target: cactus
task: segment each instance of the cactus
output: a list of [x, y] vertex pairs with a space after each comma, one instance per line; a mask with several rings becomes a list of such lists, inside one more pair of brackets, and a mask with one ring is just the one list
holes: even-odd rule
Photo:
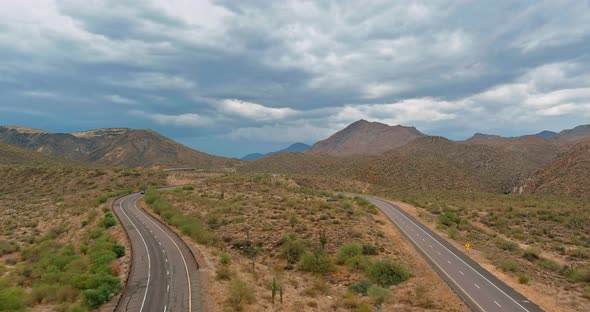
[[325, 247], [328, 241], [328, 239], [326, 233], [324, 229], [321, 229], [319, 235], [320, 235], [319, 238], [322, 250], [325, 250]]

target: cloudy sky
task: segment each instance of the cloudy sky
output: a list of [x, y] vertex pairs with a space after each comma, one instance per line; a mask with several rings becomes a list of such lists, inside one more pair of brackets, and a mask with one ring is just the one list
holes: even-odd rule
[[0, 124], [29, 126], [56, 132], [67, 132], [104, 127], [149, 128], [202, 151], [227, 156], [241, 156], [247, 153], [271, 151], [297, 141], [313, 143], [361, 118], [391, 124], [414, 125], [424, 132], [461, 140], [476, 132], [516, 135], [568, 128], [590, 121], [590, 1], [559, 1], [401, 1], [213, 1], [171, 0], [105, 1], [19, 0], [0, 3]]

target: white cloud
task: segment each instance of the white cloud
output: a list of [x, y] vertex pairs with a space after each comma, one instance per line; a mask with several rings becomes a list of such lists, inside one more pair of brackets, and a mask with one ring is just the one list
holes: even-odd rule
[[101, 79], [104, 83], [132, 88], [147, 90], [181, 90], [188, 91], [195, 90], [197, 86], [195, 82], [180, 76], [157, 72], [144, 72], [140, 73], [134, 73], [129, 75], [131, 76], [125, 79], [110, 77], [102, 77]]
[[22, 92], [22, 94], [29, 97], [46, 98], [55, 98], [59, 97], [59, 94], [53, 92], [41, 90], [32, 90], [30, 91], [26, 91]]
[[187, 127], [202, 127], [211, 125], [215, 122], [211, 117], [205, 116], [198, 114], [192, 113], [188, 113], [176, 115], [171, 115], [156, 113], [149, 113], [141, 111], [134, 110], [129, 112], [129, 113], [133, 115], [142, 117], [156, 122], [162, 125], [169, 125]]
[[217, 107], [219, 111], [225, 114], [248, 119], [260, 121], [277, 120], [286, 118], [297, 114], [296, 110], [289, 108], [276, 108], [264, 106], [260, 104], [233, 99], [225, 99], [220, 102]]
[[135, 100], [121, 96], [116, 94], [111, 94], [113, 95], [109, 95], [105, 96], [106, 99], [111, 102], [119, 104], [130, 105], [135, 105], [139, 103]]
[[335, 130], [323, 127], [320, 127], [303, 122], [296, 122], [298, 123], [266, 125], [259, 127], [244, 127], [231, 130], [226, 136], [228, 138], [234, 140], [244, 140], [262, 142], [274, 142], [278, 143], [287, 142], [313, 142], [323, 139], [332, 134]]

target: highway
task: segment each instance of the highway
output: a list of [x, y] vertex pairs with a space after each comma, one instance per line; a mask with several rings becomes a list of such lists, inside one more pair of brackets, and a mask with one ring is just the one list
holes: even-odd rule
[[163, 312], [202, 311], [198, 271], [198, 265], [186, 244], [173, 232], [165, 225], [151, 216], [138, 205], [138, 201], [143, 195], [135, 193], [118, 199], [113, 202], [113, 208], [129, 237], [132, 248], [132, 264], [128, 282], [115, 311], [152, 312], [152, 311]]
[[533, 312], [542, 311], [538, 306], [516, 291], [501, 281], [442, 238], [397, 206], [377, 198], [366, 196], [362, 196], [378, 207], [401, 231], [419, 251], [427, 261], [435, 270], [464, 301], [472, 310], [491, 312], [499, 311], [522, 312]]

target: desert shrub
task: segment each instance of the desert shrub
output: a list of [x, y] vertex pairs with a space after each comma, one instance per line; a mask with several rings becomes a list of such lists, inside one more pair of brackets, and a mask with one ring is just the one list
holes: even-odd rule
[[409, 279], [410, 275], [407, 269], [402, 265], [396, 262], [391, 261], [387, 260], [380, 260], [372, 263], [367, 266], [366, 272], [367, 278], [372, 282], [376, 284], [384, 287], [388, 287], [392, 285], [396, 285], [400, 283]]
[[563, 275], [575, 281], [580, 282], [590, 282], [590, 266], [584, 267], [575, 267], [571, 266], [563, 270]]
[[445, 226], [449, 227], [454, 224], [456, 225], [460, 223], [461, 219], [457, 216], [455, 212], [448, 211], [439, 215], [438, 220], [439, 223]]
[[505, 272], [515, 272], [519, 271], [519, 266], [517, 262], [511, 261], [504, 261], [498, 265], [498, 268]]
[[316, 251], [314, 252], [308, 252], [303, 255], [300, 262], [299, 266], [299, 270], [307, 272], [324, 273], [331, 272], [334, 268], [332, 262], [328, 254], [322, 251]]
[[369, 297], [375, 304], [379, 306], [382, 304], [391, 297], [391, 293], [388, 289], [373, 285], [368, 289], [367, 293]]
[[366, 302], [361, 302], [360, 304], [355, 311], [356, 312], [371, 312], [373, 311], [370, 305]]
[[255, 295], [254, 288], [244, 281], [237, 279], [233, 279], [230, 283], [228, 297], [228, 302], [233, 309], [240, 312], [243, 308], [244, 304], [254, 303]]
[[370, 244], [363, 244], [362, 247], [362, 254], [367, 255], [377, 255], [379, 252], [378, 247], [374, 245]]
[[104, 195], [99, 197], [98, 197], [96, 201], [97, 203], [97, 205], [103, 204], [107, 202], [108, 198], [109, 197]]
[[570, 257], [578, 259], [589, 259], [590, 257], [590, 249], [586, 248], [577, 248], [569, 251], [568, 254]]
[[219, 265], [216, 270], [216, 275], [217, 279], [222, 280], [227, 280], [231, 279], [232, 273], [230, 266], [231, 262], [231, 258], [230, 257], [227, 253], [223, 253], [220, 258], [219, 261]]
[[231, 258], [229, 254], [225, 253], [224, 253], [220, 256], [219, 263], [222, 265], [230, 265], [231, 263]]
[[339, 248], [337, 251], [336, 256], [336, 262], [339, 264], [344, 264], [350, 259], [357, 256], [362, 255], [363, 251], [363, 247], [358, 243], [347, 243]]
[[357, 255], [353, 257], [348, 259], [347, 258], [346, 263], [345, 263], [349, 271], [364, 271], [369, 264], [369, 261], [366, 256], [362, 255]]
[[529, 261], [534, 261], [540, 259], [540, 250], [537, 248], [534, 247], [530, 247], [523, 251], [523, 258], [524, 258]]
[[114, 217], [110, 212], [107, 212], [101, 221], [100, 225], [104, 227], [105, 228], [109, 228], [117, 224], [117, 222]]
[[520, 284], [528, 284], [530, 282], [530, 278], [529, 277], [525, 275], [520, 275], [522, 276], [519, 276], [518, 280]]
[[97, 274], [91, 274], [88, 278], [86, 285], [86, 290], [83, 292], [84, 298], [89, 307], [94, 309], [107, 302], [123, 288], [118, 277], [113, 276], [105, 273], [99, 273]]
[[542, 258], [537, 261], [538, 264], [543, 268], [550, 271], [558, 272], [562, 269], [561, 265], [560, 265], [554, 261], [549, 259]]
[[456, 225], [454, 224], [447, 229], [447, 231], [448, 237], [452, 239], [456, 239], [456, 238], [458, 234], [458, 230]]
[[301, 255], [305, 252], [305, 248], [302, 241], [293, 236], [286, 235], [281, 239], [282, 243], [281, 248], [281, 254], [288, 262], [290, 264], [296, 263], [300, 259]]
[[588, 286], [584, 288], [583, 293], [583, 297], [587, 298], [585, 299], [590, 299], [590, 286]]
[[370, 287], [371, 287], [371, 283], [367, 280], [363, 280], [363, 281], [353, 284], [349, 286], [349, 290], [354, 293], [362, 295], [367, 295], [367, 292]]
[[503, 250], [509, 251], [511, 252], [516, 251], [519, 249], [519, 245], [517, 243], [501, 238], [497, 238], [495, 242], [498, 247]]
[[112, 247], [112, 251], [116, 254], [117, 258], [120, 258], [124, 256], [125, 254], [125, 246], [118, 244], [114, 244]]
[[18, 251], [18, 246], [15, 242], [11, 241], [1, 240], [0, 238], [0, 256], [4, 256], [3, 255], [12, 253]]
[[27, 297], [25, 292], [23, 288], [19, 287], [6, 287], [6, 283], [0, 282], [0, 311], [23, 311], [27, 304]]

